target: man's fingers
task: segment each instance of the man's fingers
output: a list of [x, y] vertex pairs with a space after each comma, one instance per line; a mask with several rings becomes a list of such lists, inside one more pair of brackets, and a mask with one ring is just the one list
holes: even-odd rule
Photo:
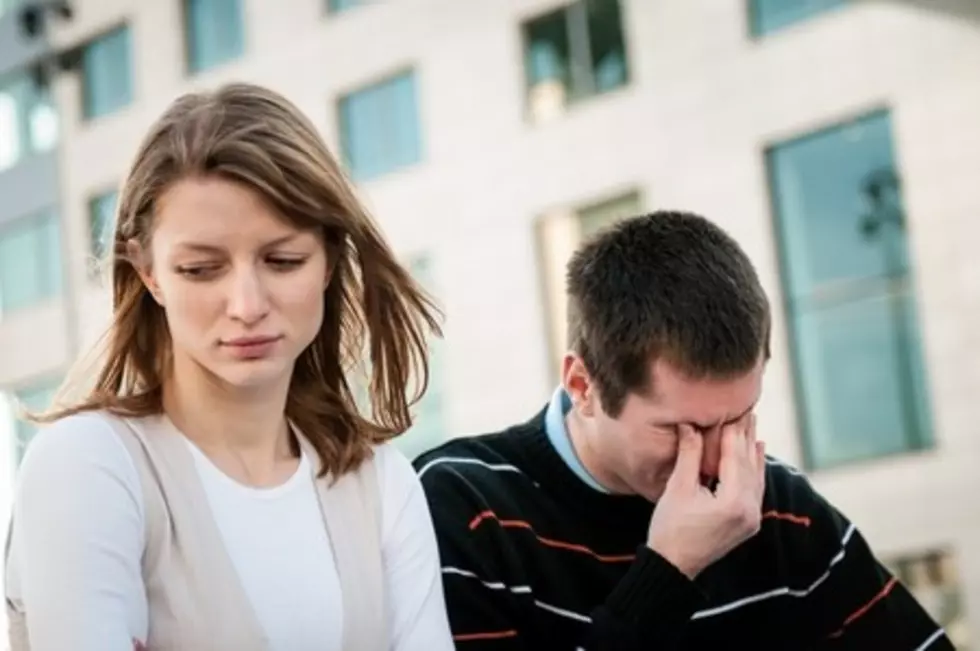
[[746, 435], [750, 446], [749, 451], [750, 466], [753, 472], [752, 473], [760, 492], [764, 492], [766, 467], [765, 450], [765, 443], [757, 439], [757, 417], [754, 413], [750, 413], [746, 425]]
[[756, 426], [756, 417], [754, 413], [750, 413], [745, 416], [744, 427], [746, 443], [746, 456], [751, 468], [758, 469], [757, 439]]
[[720, 446], [719, 473], [719, 482], [731, 485], [737, 482], [741, 467], [744, 465], [746, 457], [745, 448], [745, 438], [738, 423], [734, 423], [722, 426]]
[[670, 483], [686, 486], [697, 486], [700, 478], [700, 471], [702, 459], [703, 441], [701, 436], [688, 425], [680, 425], [679, 430], [678, 452], [674, 469], [669, 480]]
[[757, 460], [757, 481], [759, 482], [760, 494], [764, 494], [766, 479], [765, 443], [762, 441], [756, 441], [754, 455]]

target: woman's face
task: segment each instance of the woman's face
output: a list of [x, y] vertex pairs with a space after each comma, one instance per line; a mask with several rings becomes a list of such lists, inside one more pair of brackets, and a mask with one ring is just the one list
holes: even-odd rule
[[148, 263], [141, 276], [167, 315], [176, 368], [195, 366], [231, 387], [252, 389], [289, 382], [295, 361], [314, 339], [322, 324], [328, 267], [324, 245], [317, 234], [290, 226], [257, 192], [241, 184], [218, 178], [185, 178], [167, 189], [158, 201]]

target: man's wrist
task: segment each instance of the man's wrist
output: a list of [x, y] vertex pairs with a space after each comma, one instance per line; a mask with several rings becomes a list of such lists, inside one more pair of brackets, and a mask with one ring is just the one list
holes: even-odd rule
[[[647, 545], [641, 545], [632, 564], [601, 606], [593, 612], [593, 621], [600, 639], [625, 635], [631, 640], [629, 645], [615, 648], [641, 648], [655, 642], [658, 648], [673, 649], [695, 612], [706, 605], [706, 596], [699, 587], [659, 553]], [[637, 640], [642, 640], [646, 643], [636, 647]]]
[[659, 555], [676, 568], [683, 574], [692, 580], [704, 569], [702, 565], [694, 561], [678, 551], [670, 549], [667, 545], [662, 545], [652, 541], [647, 543], [647, 547]]

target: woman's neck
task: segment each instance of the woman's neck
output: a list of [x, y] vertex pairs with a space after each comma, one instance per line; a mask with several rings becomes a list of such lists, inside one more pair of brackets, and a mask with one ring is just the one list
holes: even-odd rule
[[163, 388], [163, 405], [166, 415], [182, 433], [202, 450], [223, 471], [242, 482], [254, 485], [275, 485], [295, 467], [296, 454], [285, 416], [285, 406], [289, 383], [288, 377], [278, 386], [267, 386], [245, 389], [229, 386], [190, 360], [175, 361], [173, 369]]

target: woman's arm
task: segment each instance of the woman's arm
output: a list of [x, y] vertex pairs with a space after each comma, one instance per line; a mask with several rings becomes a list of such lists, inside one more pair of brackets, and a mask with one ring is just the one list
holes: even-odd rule
[[32, 651], [133, 651], [136, 640], [145, 640], [147, 628], [146, 600], [140, 571], [144, 532], [140, 483], [132, 459], [107, 422], [96, 413], [68, 417], [42, 430], [32, 442], [21, 466], [14, 508], [14, 523], [10, 562], [10, 595], [22, 602]]
[[382, 545], [390, 640], [389, 649], [393, 651], [452, 651], [454, 647], [447, 617], [437, 545], [428, 505], [417, 476], [410, 463], [399, 451], [389, 444], [379, 449], [377, 458], [381, 493], [382, 527]]

